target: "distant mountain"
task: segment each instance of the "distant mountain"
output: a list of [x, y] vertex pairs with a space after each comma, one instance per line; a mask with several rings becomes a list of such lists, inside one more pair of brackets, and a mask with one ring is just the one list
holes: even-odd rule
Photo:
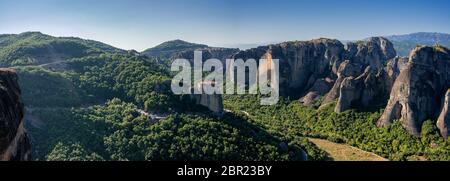
[[438, 33], [418, 32], [420, 33], [415, 33], [403, 35], [398, 35], [384, 36], [388, 39], [392, 41], [397, 52], [399, 56], [408, 56], [409, 52], [413, 49], [418, 45], [427, 45], [432, 46], [430, 45], [440, 44], [447, 47], [450, 47], [450, 34], [442, 33]]
[[155, 56], [159, 57], [168, 58], [172, 57], [175, 53], [177, 53], [185, 51], [192, 51], [196, 49], [205, 48], [209, 47], [207, 45], [192, 43], [177, 39], [177, 40], [168, 41], [156, 46], [152, 48], [147, 49], [142, 52], [142, 54], [149, 56]]
[[280, 43], [281, 42], [270, 41], [272, 42], [255, 43], [246, 43], [230, 44], [219, 44], [219, 46], [229, 48], [239, 48], [241, 50], [247, 50], [252, 48], [256, 48], [260, 46], [267, 46], [267, 45]]
[[62, 61], [72, 58], [77, 58], [85, 56], [99, 54], [107, 52], [110, 53], [123, 53], [125, 51], [100, 42], [96, 41], [72, 37], [55, 37], [40, 33], [41, 32], [27, 32], [19, 34], [6, 34], [0, 35], [0, 67], [4, 67], [22, 65], [37, 65]]

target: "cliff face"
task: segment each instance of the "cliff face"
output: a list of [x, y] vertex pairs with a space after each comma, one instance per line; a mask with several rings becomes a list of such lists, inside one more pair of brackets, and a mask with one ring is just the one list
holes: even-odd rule
[[[345, 46], [337, 40], [328, 39], [322, 38], [309, 41], [294, 41], [259, 47], [243, 51], [238, 51], [237, 49], [217, 48], [200, 48], [195, 50], [202, 50], [203, 59], [216, 58], [223, 61], [228, 58], [247, 60], [250, 59], [279, 59], [280, 76], [279, 85], [281, 95], [299, 98], [302, 103], [309, 106], [314, 105], [323, 97], [322, 106], [336, 100], [341, 104], [336, 110], [338, 112], [344, 111], [358, 105], [368, 106], [372, 99], [378, 96], [383, 95], [387, 97], [391, 85], [379, 80], [389, 76], [384, 67], [388, 60], [394, 58], [396, 53], [391, 42], [386, 39], [379, 37], [375, 37], [367, 40], [354, 43], [349, 43]], [[184, 58], [190, 60], [194, 58], [194, 51], [184, 51], [175, 55], [174, 58]], [[391, 69], [392, 78], [398, 74], [398, 68], [395, 67]], [[270, 66], [259, 65], [260, 67], [259, 72], [267, 72], [270, 70], [260, 70], [264, 68], [270, 69]], [[346, 77], [347, 79], [345, 86], [341, 85]], [[395, 61], [395, 64], [390, 66], [398, 66]], [[371, 71], [365, 73], [366, 69]], [[353, 85], [358, 87], [348, 87]]]
[[442, 110], [440, 114], [437, 122], [437, 126], [439, 129], [443, 137], [447, 138], [450, 132], [450, 93], [450, 89], [448, 90], [447, 91], [445, 95], [444, 102], [444, 103], [442, 107]]
[[23, 121], [24, 109], [23, 104], [21, 98], [21, 94], [19, 86], [17, 81], [18, 77], [14, 71], [10, 69], [0, 69], [0, 160], [31, 160], [31, 146], [25, 130], [23, 126]]
[[[189, 50], [180, 52], [173, 55], [172, 60], [179, 58], [187, 59], [193, 64], [194, 56], [194, 51], [202, 51], [202, 60], [205, 61], [212, 58], [220, 60], [224, 66], [226, 65], [225, 61], [230, 58], [239, 51], [239, 49], [227, 48], [206, 47], [204, 48], [200, 48], [193, 50]], [[194, 94], [190, 96], [195, 102], [196, 104], [201, 105], [207, 108], [211, 111], [217, 114], [222, 114], [223, 108], [222, 96], [218, 94], [209, 95], [207, 94]], [[203, 82], [200, 84], [195, 86], [194, 88], [199, 89], [207, 83]]]
[[441, 131], [445, 130], [446, 109], [440, 109], [445, 98], [446, 92], [450, 86], [450, 51], [446, 48], [439, 46], [433, 47], [418, 47], [411, 52], [409, 60], [405, 68], [400, 73], [393, 86], [387, 106], [382, 116], [378, 122], [378, 126], [382, 126], [390, 124], [393, 120], [398, 119], [402, 122], [405, 128], [412, 134], [419, 135], [422, 124], [426, 119], [436, 119], [442, 110], [443, 114], [440, 127]]
[[379, 37], [373, 37], [366, 41], [362, 41], [355, 43], [351, 42], [347, 44], [345, 60], [339, 67], [337, 73], [337, 78], [333, 87], [323, 100], [322, 105], [325, 105], [337, 99], [337, 107], [335, 108], [335, 112], [341, 112], [357, 106], [361, 107], [366, 107], [373, 102], [376, 97], [386, 97], [389, 93], [389, 85], [384, 84], [384, 80], [387, 75], [384, 65], [395, 57], [396, 53], [391, 42], [386, 39]]
[[[202, 94], [192, 94], [191, 93], [190, 98], [195, 101], [195, 104], [203, 106], [207, 108], [214, 113], [220, 116], [223, 112], [224, 108], [223, 109], [223, 104], [222, 95], [218, 94], [208, 94], [204, 93]], [[192, 89], [201, 90], [202, 90], [204, 85], [205, 86], [212, 86], [210, 85], [214, 83], [212, 82], [202, 82], [198, 84]]]
[[336, 72], [337, 68], [341, 62], [344, 55], [344, 45], [340, 42], [336, 40], [326, 39], [325, 38], [308, 41], [296, 41], [260, 47], [239, 52], [232, 58], [246, 60], [252, 58], [256, 60], [263, 59], [268, 56], [272, 57], [274, 59], [279, 59], [280, 85], [280, 93], [283, 95], [289, 95], [298, 96], [314, 86], [319, 79], [332, 75], [332, 72]]
[[[348, 43], [346, 47], [340, 41], [323, 38], [309, 41], [301, 41], [287, 42], [279, 44], [259, 47], [237, 53], [233, 58], [246, 60], [252, 58], [257, 60], [269, 56], [274, 59], [279, 59], [280, 66], [280, 94], [295, 97], [300, 97], [300, 101], [305, 105], [309, 106], [313, 105], [323, 97], [322, 106], [338, 99], [339, 108], [335, 108], [337, 112], [344, 111], [357, 105], [368, 106], [371, 101], [376, 97], [382, 95], [386, 98], [389, 93], [390, 85], [381, 80], [388, 76], [384, 66], [389, 60], [394, 58], [396, 53], [391, 42], [386, 39], [379, 37], [375, 37], [367, 40], [354, 43]], [[391, 71], [397, 71], [396, 67]], [[397, 76], [393, 72], [391, 76]]]

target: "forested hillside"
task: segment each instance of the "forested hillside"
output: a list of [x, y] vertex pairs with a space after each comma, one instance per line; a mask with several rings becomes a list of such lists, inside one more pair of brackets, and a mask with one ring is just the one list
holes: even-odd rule
[[71, 58], [83, 57], [83, 56], [100, 54], [104, 52], [115, 53], [123, 52], [123, 50], [118, 49], [100, 42], [72, 37], [54, 37], [37, 32], [27, 32], [19, 34], [0, 35], [0, 67], [14, 66], [19, 65], [35, 65], [61, 61]]

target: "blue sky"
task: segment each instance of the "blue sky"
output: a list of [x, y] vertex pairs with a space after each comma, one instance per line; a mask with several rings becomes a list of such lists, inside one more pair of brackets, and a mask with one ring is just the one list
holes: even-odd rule
[[142, 50], [156, 45], [167, 40], [180, 39], [192, 42], [217, 45], [274, 42], [289, 40], [306, 40], [321, 37], [327, 37], [345, 40], [354, 40], [374, 36], [420, 32], [439, 32], [450, 33], [450, 1], [445, 0], [277, 0], [129, 0], [0, 0], [0, 34], [9, 33], [18, 33], [26, 31], [37, 31], [56, 36], [74, 36], [102, 41], [120, 48]]

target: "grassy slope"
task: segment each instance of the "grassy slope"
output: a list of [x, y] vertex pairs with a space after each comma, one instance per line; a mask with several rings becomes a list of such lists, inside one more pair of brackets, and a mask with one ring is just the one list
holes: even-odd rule
[[344, 144], [340, 144], [331, 142], [327, 140], [320, 139], [314, 138], [308, 138], [309, 141], [313, 143], [318, 147], [323, 150], [327, 153], [331, 160], [336, 161], [388, 161], [388, 160], [382, 157], [370, 152], [364, 151], [360, 149]]

